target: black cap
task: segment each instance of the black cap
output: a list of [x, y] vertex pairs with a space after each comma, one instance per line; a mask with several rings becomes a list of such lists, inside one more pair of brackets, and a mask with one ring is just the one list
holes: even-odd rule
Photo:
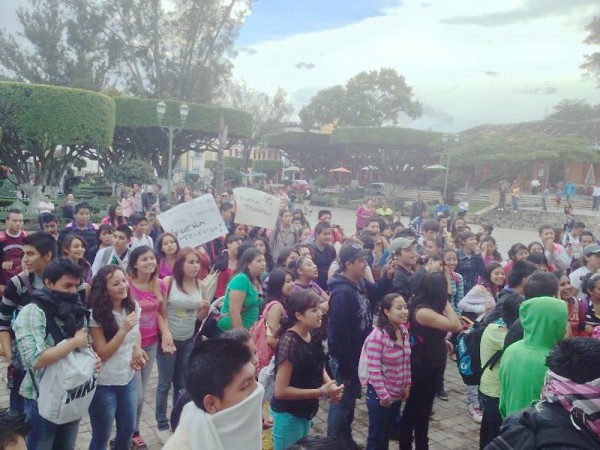
[[340, 263], [340, 269], [343, 271], [345, 268], [347, 262], [350, 262], [358, 258], [364, 258], [370, 255], [370, 251], [361, 247], [360, 245], [356, 244], [342, 246], [340, 250], [338, 255]]

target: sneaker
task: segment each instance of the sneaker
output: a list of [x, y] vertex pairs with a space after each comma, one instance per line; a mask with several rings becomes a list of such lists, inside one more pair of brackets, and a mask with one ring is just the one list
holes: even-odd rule
[[476, 423], [481, 424], [483, 415], [479, 407], [475, 407], [469, 404], [467, 409], [469, 414]]
[[439, 388], [436, 394], [439, 399], [444, 401], [448, 401], [449, 400], [449, 396], [447, 392], [442, 386], [441, 388]]
[[161, 444], [166, 444], [167, 440], [171, 437], [172, 433], [169, 429], [167, 429], [159, 430], [161, 429], [157, 430], [157, 435]]
[[133, 435], [131, 446], [132, 449], [146, 449], [148, 448], [145, 442], [141, 436], [138, 433]]

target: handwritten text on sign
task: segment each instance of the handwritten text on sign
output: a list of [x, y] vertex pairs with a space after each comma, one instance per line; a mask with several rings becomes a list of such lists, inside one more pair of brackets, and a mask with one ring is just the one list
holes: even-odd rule
[[210, 193], [197, 198], [190, 202], [183, 203], [159, 215], [158, 219], [164, 230], [174, 233], [177, 237], [181, 248], [186, 246], [195, 247], [206, 243], [227, 233], [227, 229], [214, 199]]
[[233, 189], [237, 207], [235, 217], [235, 222], [247, 225], [261, 227], [269, 229], [274, 229], [278, 217], [279, 209], [279, 198], [254, 189], [243, 187]]

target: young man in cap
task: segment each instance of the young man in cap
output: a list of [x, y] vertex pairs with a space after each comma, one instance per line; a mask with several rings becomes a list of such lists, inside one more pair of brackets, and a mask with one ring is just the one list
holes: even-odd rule
[[399, 293], [406, 299], [410, 298], [412, 291], [412, 286], [411, 279], [414, 274], [414, 268], [417, 262], [418, 254], [416, 247], [417, 241], [404, 237], [399, 237], [391, 241], [389, 248], [391, 256], [391, 261], [395, 261], [396, 269], [393, 276], [393, 292]]
[[328, 416], [328, 436], [341, 438], [349, 449], [359, 448], [352, 438], [352, 425], [356, 400], [360, 394], [361, 387], [358, 375], [358, 364], [364, 340], [372, 330], [373, 314], [374, 307], [381, 297], [391, 290], [391, 283], [396, 263], [392, 260], [377, 285], [369, 282], [364, 278], [367, 265], [367, 258], [370, 252], [357, 244], [346, 244], [339, 251], [340, 271], [331, 277], [328, 283], [331, 294], [329, 302], [328, 337], [329, 359], [330, 367], [338, 385], [344, 384], [345, 390], [339, 403], [330, 405]]
[[577, 290], [576, 297], [579, 299], [583, 299], [585, 295], [581, 288], [583, 277], [590, 273], [597, 273], [600, 268], [600, 245], [596, 244], [592, 244], [585, 247], [583, 250], [581, 258], [581, 267], [573, 272], [569, 275], [571, 286]]

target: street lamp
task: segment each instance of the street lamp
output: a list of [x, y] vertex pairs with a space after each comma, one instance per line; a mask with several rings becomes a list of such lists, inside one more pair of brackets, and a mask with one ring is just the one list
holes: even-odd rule
[[[447, 148], [447, 144], [449, 140], [448, 134], [444, 134], [443, 139], [442, 138], [444, 150], [447, 154], [447, 159], [445, 179], [443, 195], [445, 200], [446, 199], [448, 179], [450, 164], [450, 151], [452, 147]], [[454, 136], [454, 147], [458, 144], [460, 140], [460, 136], [456, 133]]]
[[177, 127], [173, 125], [163, 125], [162, 122], [168, 106], [162, 101], [156, 105], [156, 111], [160, 129], [167, 135], [169, 140], [168, 155], [168, 164], [167, 187], [167, 195], [170, 200], [171, 196], [171, 187], [173, 172], [172, 164], [173, 146], [173, 136], [181, 132], [186, 121], [189, 112], [189, 108], [187, 104], [181, 104], [180, 109], [181, 126]]

